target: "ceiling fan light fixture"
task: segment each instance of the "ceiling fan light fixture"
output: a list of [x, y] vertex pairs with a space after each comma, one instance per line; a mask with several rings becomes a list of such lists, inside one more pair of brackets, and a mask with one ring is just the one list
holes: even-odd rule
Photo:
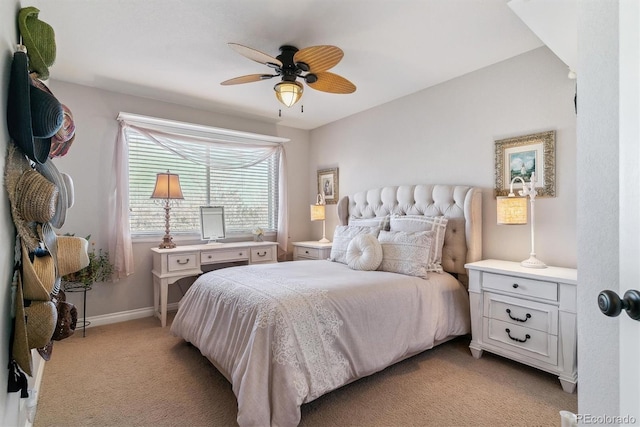
[[277, 99], [284, 105], [287, 107], [291, 107], [300, 100], [303, 92], [303, 87], [300, 83], [293, 81], [284, 81], [277, 83], [274, 87], [276, 94]]

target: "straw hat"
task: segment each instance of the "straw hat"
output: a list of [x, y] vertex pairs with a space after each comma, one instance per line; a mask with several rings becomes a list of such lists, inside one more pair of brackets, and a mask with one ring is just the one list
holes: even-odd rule
[[76, 272], [88, 266], [89, 265], [88, 250], [88, 241], [84, 238], [73, 236], [57, 236], [57, 258], [58, 272], [59, 276], [64, 276], [68, 274]]
[[32, 301], [30, 305], [25, 308], [23, 292], [23, 288], [19, 273], [15, 300], [16, 312], [14, 339], [12, 351], [13, 357], [20, 367], [27, 375], [32, 376], [33, 368], [31, 354], [31, 349], [44, 347], [48, 345], [55, 330], [57, 318], [57, 312], [55, 304], [51, 301]]
[[56, 186], [59, 190], [57, 196], [56, 209], [54, 214], [50, 221], [49, 221], [54, 228], [61, 229], [65, 222], [67, 210], [69, 206], [69, 190], [73, 192], [73, 187], [69, 188], [67, 186], [67, 182], [54, 164], [51, 159], [47, 159], [45, 162], [35, 165], [36, 170]]
[[38, 239], [34, 228], [23, 217], [16, 203], [16, 198], [15, 198], [17, 183], [19, 179], [25, 171], [30, 169], [30, 165], [25, 156], [21, 154], [14, 144], [9, 144], [6, 161], [4, 181], [6, 190], [10, 201], [12, 217], [18, 233], [29, 249], [33, 250], [39, 246]]
[[30, 255], [28, 250], [24, 244], [22, 244], [22, 276], [24, 297], [29, 300], [40, 301], [50, 301], [51, 297], [56, 281], [56, 273], [54, 260], [51, 254], [47, 253], [42, 256], [34, 256], [33, 261], [31, 261]]
[[21, 9], [18, 15], [18, 24], [20, 33], [23, 42], [26, 46], [28, 50], [30, 63], [30, 70], [36, 72], [41, 79], [46, 80], [49, 76], [49, 72], [48, 68], [55, 62], [56, 56], [55, 34], [53, 28], [48, 24], [38, 19], [39, 9], [32, 7], [27, 7]]
[[27, 53], [22, 50], [17, 50], [14, 54], [11, 69], [8, 94], [7, 119], [9, 134], [14, 141], [29, 158], [38, 163], [43, 163], [48, 158], [51, 147], [51, 138], [56, 134], [63, 124], [64, 116], [62, 106], [54, 96], [47, 92], [34, 86], [28, 72], [28, 64]]
[[23, 219], [28, 222], [36, 222], [43, 223], [51, 220], [56, 212], [56, 205], [58, 198], [58, 188], [46, 178], [36, 171], [32, 169], [27, 169], [20, 177], [17, 182], [14, 195], [16, 205]]

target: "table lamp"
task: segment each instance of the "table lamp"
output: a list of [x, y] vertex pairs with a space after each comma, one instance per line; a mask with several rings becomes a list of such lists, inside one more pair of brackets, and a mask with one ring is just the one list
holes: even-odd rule
[[169, 227], [171, 202], [173, 200], [184, 199], [181, 189], [178, 174], [171, 174], [167, 169], [167, 173], [158, 173], [157, 175], [155, 187], [151, 196], [152, 199], [160, 199], [164, 200], [165, 218], [165, 234], [162, 242], [160, 243], [159, 248], [164, 249], [176, 248], [176, 244], [172, 240]]
[[322, 238], [318, 241], [322, 243], [326, 243], [330, 242], [325, 235], [325, 201], [323, 195], [319, 193], [317, 196], [317, 200], [315, 205], [310, 205], [310, 215], [311, 221], [322, 221], [323, 227], [323, 231]]

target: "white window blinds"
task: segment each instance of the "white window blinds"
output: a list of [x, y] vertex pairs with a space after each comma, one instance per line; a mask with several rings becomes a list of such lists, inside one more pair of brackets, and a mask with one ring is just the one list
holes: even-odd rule
[[[126, 128], [125, 134], [129, 144], [129, 179], [130, 223], [132, 235], [162, 234], [164, 229], [164, 217], [156, 202], [150, 198], [154, 186], [157, 173], [168, 170], [179, 175], [184, 198], [171, 208], [171, 234], [200, 233], [199, 206], [225, 206], [226, 234], [249, 233], [257, 227], [273, 232], [277, 231], [279, 189], [278, 150], [255, 158], [254, 148], [227, 148], [208, 144], [181, 141], [175, 152], [168, 147], [158, 144], [133, 128]], [[187, 153], [200, 159], [199, 164], [183, 157]], [[249, 165], [242, 167], [242, 158], [249, 159]]]
[[247, 232], [257, 227], [276, 232], [280, 252], [286, 252], [288, 235], [286, 160], [283, 145], [289, 139], [197, 125], [124, 113], [119, 114], [120, 129], [116, 144], [116, 187], [113, 193], [113, 238], [110, 244], [118, 277], [124, 277], [134, 272], [131, 235], [163, 234], [164, 212], [150, 197], [155, 183], [156, 174], [168, 170], [179, 175], [184, 199], [171, 209], [171, 229], [172, 235], [199, 231], [199, 205], [225, 205], [225, 217], [228, 234]]

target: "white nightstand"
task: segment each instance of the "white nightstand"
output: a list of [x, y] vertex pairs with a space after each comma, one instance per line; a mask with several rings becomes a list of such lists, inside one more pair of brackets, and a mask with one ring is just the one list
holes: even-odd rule
[[323, 243], [316, 241], [305, 241], [303, 242], [293, 242], [293, 260], [309, 259], [314, 260], [320, 260], [329, 258], [333, 242]]
[[557, 375], [565, 392], [573, 393], [577, 383], [577, 341], [576, 316], [577, 270], [568, 268], [550, 267], [543, 269], [526, 268], [515, 262], [495, 260], [485, 260], [464, 265], [469, 269], [469, 289], [472, 330], [471, 353], [476, 358], [480, 358], [485, 350]]

